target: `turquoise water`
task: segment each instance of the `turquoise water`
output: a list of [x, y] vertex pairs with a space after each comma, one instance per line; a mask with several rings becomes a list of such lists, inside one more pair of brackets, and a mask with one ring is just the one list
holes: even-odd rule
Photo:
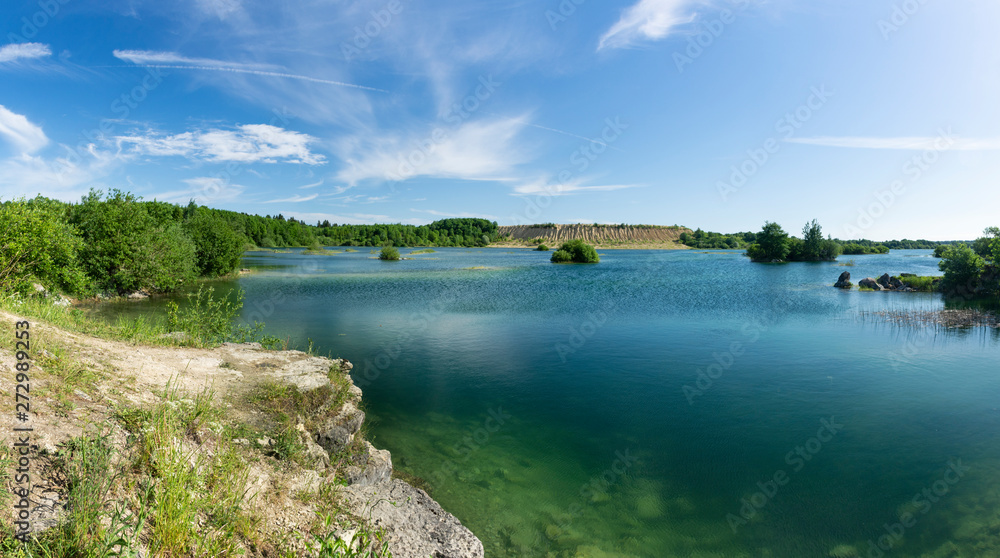
[[248, 293], [243, 317], [265, 321], [271, 333], [354, 362], [355, 382], [363, 388], [375, 445], [392, 451], [396, 467], [428, 480], [434, 497], [482, 539], [489, 557], [710, 556], [784, 557], [833, 556], [1000, 556], [1000, 341], [994, 331], [900, 328], [857, 317], [862, 310], [941, 308], [938, 295], [841, 291], [831, 286], [844, 269], [857, 279], [889, 273], [940, 274], [930, 251], [899, 251], [886, 255], [840, 257], [856, 266], [829, 264], [754, 265], [737, 252], [604, 251], [599, 266], [549, 265], [547, 253], [500, 249], [440, 249], [403, 262], [380, 262], [367, 252], [320, 256], [248, 252], [243, 265], [259, 271], [235, 282]]

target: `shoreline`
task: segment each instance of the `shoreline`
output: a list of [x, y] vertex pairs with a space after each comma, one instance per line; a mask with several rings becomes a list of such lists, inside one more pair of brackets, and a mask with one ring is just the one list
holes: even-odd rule
[[[136, 435], [122, 419], [206, 400], [215, 404], [204, 412], [218, 419], [181, 433], [175, 441], [189, 458], [208, 467], [221, 454], [232, 454], [246, 465], [245, 516], [259, 523], [259, 541], [282, 540], [288, 544], [273, 551], [292, 551], [297, 556], [312, 555], [307, 545], [292, 542], [292, 533], [300, 533], [299, 542], [333, 536], [350, 544], [358, 533], [375, 534], [397, 558], [433, 555], [454, 558], [482, 558], [483, 543], [430, 496], [393, 475], [391, 455], [363, 439], [362, 393], [350, 377], [351, 363], [291, 350], [265, 350], [258, 344], [226, 344], [211, 348], [137, 344], [73, 332], [18, 313], [15, 308], [0, 308], [0, 318], [10, 324], [27, 320], [31, 326], [33, 358], [31, 373], [33, 401], [30, 464], [31, 485], [26, 498], [33, 506], [29, 520], [34, 534], [51, 536], [60, 521], [73, 521], [73, 494], [53, 477], [62, 455], [101, 424], [113, 451], [128, 460]], [[267, 425], [278, 419], [258, 404], [260, 395], [276, 388], [306, 403], [295, 408], [294, 441]], [[137, 506], [142, 497], [119, 486], [108, 493], [107, 507], [116, 500]], [[338, 510], [335, 523], [322, 525], [317, 518], [324, 509]], [[280, 458], [283, 443], [302, 447], [296, 458]], [[0, 393], [14, 394], [13, 376], [0, 378]], [[13, 525], [13, 505], [4, 505], [0, 513], [6, 526]], [[253, 541], [238, 540], [249, 556], [260, 556]], [[1, 419], [8, 433], [18, 426], [10, 412]], [[89, 378], [84, 382], [62, 373], [66, 366]], [[229, 436], [229, 428], [258, 434]], [[12, 352], [0, 357], [13, 370]], [[266, 404], [287, 405], [287, 396]], [[211, 501], [211, 494], [194, 495]]]

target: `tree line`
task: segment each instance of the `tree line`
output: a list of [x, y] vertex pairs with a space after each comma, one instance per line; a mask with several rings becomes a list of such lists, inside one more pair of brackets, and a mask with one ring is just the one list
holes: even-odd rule
[[[700, 228], [691, 233], [682, 233], [679, 239], [680, 243], [692, 248], [701, 249], [746, 249], [756, 242], [758, 233], [752, 232], [740, 232], [728, 234], [704, 231]], [[831, 239], [841, 245], [841, 253], [845, 255], [880, 254], [887, 253], [891, 250], [908, 249], [931, 249], [952, 244], [952, 242], [941, 242], [925, 240], [893, 240], [878, 242], [864, 239], [845, 241], [837, 239]]]
[[325, 222], [312, 226], [292, 218], [251, 215], [199, 206], [192, 201], [186, 206], [156, 201], [143, 201], [132, 194], [113, 189], [104, 193], [93, 190], [76, 204], [41, 197], [8, 201], [0, 204], [0, 290], [27, 292], [35, 282], [71, 295], [124, 294], [138, 291], [169, 292], [198, 277], [216, 277], [235, 272], [244, 251], [258, 247], [326, 246], [486, 246], [497, 237], [497, 223], [481, 219], [446, 219], [426, 225], [338, 225]]

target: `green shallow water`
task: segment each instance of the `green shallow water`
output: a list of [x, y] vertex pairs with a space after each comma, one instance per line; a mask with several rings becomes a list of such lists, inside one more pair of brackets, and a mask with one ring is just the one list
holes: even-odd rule
[[[427, 479], [437, 500], [481, 538], [490, 557], [713, 556], [781, 557], [862, 556], [1000, 556], [1000, 342], [995, 332], [897, 328], [857, 318], [861, 310], [941, 308], [940, 297], [921, 294], [842, 292], [830, 286], [845, 269], [857, 279], [889, 273], [939, 274], [929, 251], [901, 251], [886, 255], [852, 257], [855, 267], [821, 264], [756, 265], [734, 252], [607, 251], [597, 266], [554, 266], [546, 254], [529, 251], [438, 249], [432, 258], [383, 263], [362, 252], [313, 257], [297, 254], [247, 253], [243, 265], [260, 271], [224, 285], [247, 290], [244, 318], [266, 320], [269, 332], [355, 362], [355, 382], [363, 388], [375, 444], [392, 451], [396, 468]], [[161, 301], [129, 307], [130, 312], [149, 311]]]

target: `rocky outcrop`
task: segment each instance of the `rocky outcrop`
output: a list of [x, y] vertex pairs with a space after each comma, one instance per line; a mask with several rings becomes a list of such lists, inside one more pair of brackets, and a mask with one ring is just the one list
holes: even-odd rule
[[[898, 277], [885, 273], [877, 279], [869, 277], [861, 280], [858, 284], [861, 288], [879, 291], [913, 292], [915, 290], [906, 284]], [[837, 282], [834, 286], [839, 288], [850, 289], [851, 287], [849, 272], [843, 272]], [[901, 277], [913, 276], [915, 275], [903, 273]]]
[[[482, 558], [485, 552], [481, 541], [456, 518], [447, 512], [424, 492], [392, 477], [392, 459], [389, 451], [376, 449], [368, 440], [357, 440], [365, 415], [360, 406], [362, 391], [351, 382], [347, 391], [347, 398], [339, 408], [320, 407], [306, 422], [314, 425], [311, 432], [303, 423], [297, 426], [306, 447], [306, 459], [323, 474], [332, 479], [331, 458], [346, 459], [339, 476], [348, 482], [340, 493], [345, 499], [345, 505], [357, 517], [366, 518], [371, 528], [385, 530], [390, 553], [397, 558]], [[304, 392], [331, 386], [330, 374], [344, 374], [349, 383], [350, 362], [312, 357], [277, 369], [269, 373], [275, 379], [291, 383]]]
[[868, 277], [859, 281], [859, 287], [879, 291], [883, 290], [883, 288], [874, 278]]
[[470, 532], [453, 516], [445, 511], [422, 490], [415, 488], [400, 480], [387, 480], [382, 482], [366, 486], [357, 484], [346, 487], [343, 493], [350, 508], [363, 510], [365, 517], [370, 517], [374, 527], [384, 528], [390, 539], [390, 550], [393, 556], [399, 558], [424, 558], [430, 556], [438, 558], [484, 557], [484, 549], [481, 541]]

